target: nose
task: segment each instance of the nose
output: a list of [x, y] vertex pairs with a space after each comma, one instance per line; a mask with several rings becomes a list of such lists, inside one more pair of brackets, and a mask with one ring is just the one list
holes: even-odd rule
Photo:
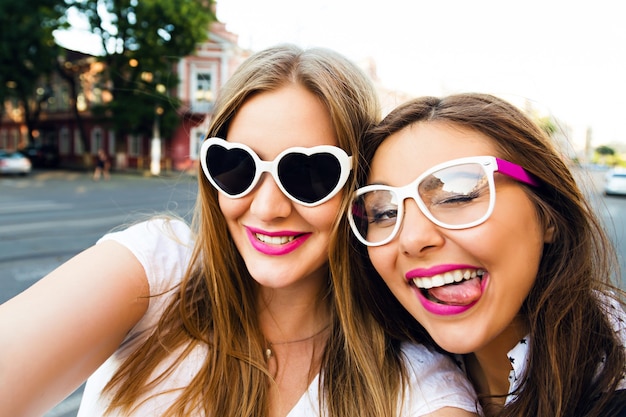
[[444, 237], [438, 226], [431, 222], [422, 212], [415, 201], [411, 199], [407, 199], [404, 203], [404, 214], [401, 227], [398, 233], [399, 248], [401, 252], [407, 256], [423, 256], [434, 249], [443, 245], [444, 241]]
[[280, 218], [286, 218], [291, 212], [293, 202], [286, 196], [285, 196], [269, 173], [264, 173], [252, 193], [252, 201], [250, 207], [250, 212], [261, 220], [268, 222]]

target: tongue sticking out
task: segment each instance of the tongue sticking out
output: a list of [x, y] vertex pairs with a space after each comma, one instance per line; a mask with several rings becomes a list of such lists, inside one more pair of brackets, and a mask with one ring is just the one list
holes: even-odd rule
[[432, 288], [428, 290], [428, 294], [439, 302], [450, 305], [467, 305], [477, 300], [481, 295], [481, 282], [479, 278], [471, 278], [473, 279], [463, 281], [459, 283], [444, 285], [444, 286]]

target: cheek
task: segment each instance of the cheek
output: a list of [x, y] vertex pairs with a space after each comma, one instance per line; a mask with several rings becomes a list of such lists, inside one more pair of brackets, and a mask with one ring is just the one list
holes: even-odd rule
[[309, 208], [295, 204], [295, 206], [301, 218], [303, 219], [317, 231], [321, 233], [330, 234], [334, 224], [339, 214], [340, 210], [341, 199], [337, 196], [319, 206]]
[[240, 199], [234, 199], [224, 196], [220, 193], [218, 196], [218, 201], [220, 209], [225, 218], [228, 222], [233, 221], [240, 217], [249, 209], [250, 205], [248, 197], [238, 198]]

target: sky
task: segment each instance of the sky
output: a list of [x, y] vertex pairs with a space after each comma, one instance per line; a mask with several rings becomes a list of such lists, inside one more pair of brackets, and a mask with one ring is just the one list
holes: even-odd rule
[[490, 93], [506, 99], [521, 107], [531, 106], [541, 116], [553, 115], [568, 129], [571, 145], [577, 149], [583, 147], [587, 130], [591, 129], [592, 145], [623, 143], [626, 149], [626, 24], [620, 0], [583, 1], [579, 0], [377, 0], [217, 0], [217, 18], [232, 32], [239, 35], [239, 46], [255, 51], [278, 43], [289, 42], [305, 47], [323, 46], [337, 50], [356, 62], [375, 61], [379, 82], [387, 88], [413, 95], [441, 95], [469, 91]]

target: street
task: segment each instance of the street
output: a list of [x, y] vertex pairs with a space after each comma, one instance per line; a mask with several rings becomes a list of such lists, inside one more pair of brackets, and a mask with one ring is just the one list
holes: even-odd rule
[[111, 181], [93, 182], [90, 173], [64, 172], [36, 172], [30, 177], [0, 177], [0, 268], [2, 275], [0, 286], [0, 303], [19, 293], [72, 256], [92, 245], [105, 233], [115, 227], [133, 222], [153, 214], [168, 211], [187, 217], [193, 207], [197, 188], [196, 180], [187, 176], [172, 178], [148, 178], [130, 175], [113, 175]]
[[[39, 171], [28, 177], [0, 177], [0, 304], [22, 291], [75, 254], [94, 244], [101, 236], [113, 228], [136, 221], [156, 213], [167, 211], [190, 219], [197, 191], [197, 179], [188, 175], [161, 177], [144, 177], [137, 175], [113, 174], [111, 180], [94, 182], [88, 172]], [[610, 235], [617, 245], [622, 267], [626, 272], [626, 197], [603, 197], [601, 191], [603, 172], [584, 172], [578, 173], [594, 205], [598, 209]], [[49, 413], [44, 417], [75, 417], [80, 400], [82, 387]]]
[[581, 171], [574, 171], [578, 176], [577, 180], [582, 189], [587, 195], [599, 216], [609, 236], [615, 245], [617, 254], [619, 258], [621, 270], [621, 288], [626, 288], [626, 196], [604, 196], [602, 192], [602, 186], [604, 182], [605, 171]]

